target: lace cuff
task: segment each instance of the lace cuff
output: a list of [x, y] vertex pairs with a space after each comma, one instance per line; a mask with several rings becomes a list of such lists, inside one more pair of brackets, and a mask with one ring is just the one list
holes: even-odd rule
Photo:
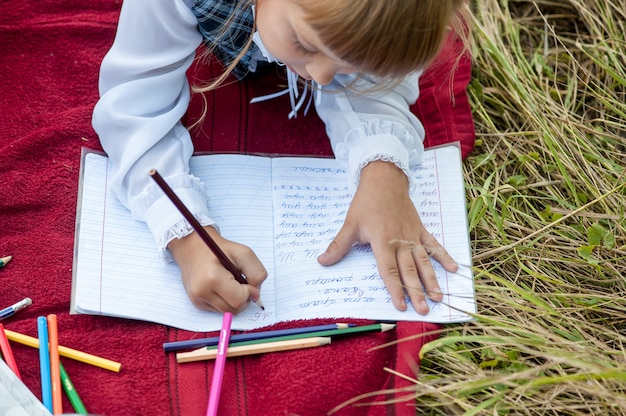
[[412, 188], [413, 184], [410, 174], [410, 169], [421, 163], [423, 154], [423, 143], [418, 138], [411, 134], [405, 126], [397, 122], [374, 120], [367, 123], [363, 123], [349, 131], [344, 142], [336, 145], [335, 152], [336, 158], [346, 165], [356, 184], [358, 184], [360, 177], [360, 173], [364, 166], [373, 161], [378, 160], [388, 161], [396, 164], [409, 178]]
[[[130, 203], [131, 213], [135, 219], [146, 222], [154, 237], [158, 250], [160, 258], [172, 261], [173, 259], [167, 248], [167, 244], [175, 238], [181, 238], [190, 234], [194, 230], [169, 199], [156, 184], [152, 184]], [[203, 183], [196, 177], [185, 174], [179, 174], [165, 178], [177, 195], [203, 226], [215, 226], [215, 222], [210, 218]]]
[[[158, 251], [160, 259], [170, 262], [174, 261], [174, 259], [170, 252], [167, 248], [167, 244], [175, 238], [182, 238], [190, 234], [194, 231], [189, 222], [184, 219], [182, 219], [165, 232], [161, 239], [157, 243]], [[212, 226], [218, 230], [217, 224], [210, 217], [203, 215], [196, 215], [196, 218], [202, 226]]]

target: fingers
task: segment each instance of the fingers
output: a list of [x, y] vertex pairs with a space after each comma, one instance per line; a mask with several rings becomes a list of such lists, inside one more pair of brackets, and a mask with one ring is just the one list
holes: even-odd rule
[[215, 238], [219, 242], [227, 256], [232, 260], [236, 268], [242, 272], [246, 277], [247, 284], [240, 283], [235, 278], [217, 259], [213, 253], [199, 239], [187, 238], [179, 244], [175, 245], [173, 253], [181, 269], [181, 277], [188, 296], [196, 308], [209, 311], [239, 313], [248, 307], [249, 302], [258, 300], [260, 296], [260, 286], [267, 277], [267, 271], [252, 250], [248, 247], [222, 239], [218, 234]]
[[318, 257], [318, 262], [325, 266], [333, 265], [343, 258], [350, 250], [352, 246], [357, 240], [354, 228], [345, 223], [333, 240], [329, 245], [324, 253]]
[[251, 285], [243, 285], [236, 281], [232, 275], [224, 269], [220, 274], [215, 274], [200, 276], [193, 276], [196, 278], [190, 280], [186, 286], [187, 294], [194, 305], [197, 309], [218, 312], [225, 312], [238, 313], [245, 309], [248, 305], [250, 300], [256, 299], [260, 296], [259, 289]]
[[[238, 260], [236, 264], [237, 268], [241, 270], [243, 275], [246, 277], [248, 284], [256, 288], [260, 288], [263, 282], [264, 282], [268, 275], [267, 271], [252, 249], [246, 247], [239, 254]], [[253, 300], [257, 300], [256, 296]]]
[[458, 269], [458, 265], [445, 249], [437, 243], [435, 243], [434, 247], [432, 246], [428, 248], [425, 245], [424, 247], [427, 253], [441, 264], [444, 268], [446, 270], [450, 272], [456, 272]]
[[[418, 313], [423, 314], [427, 314], [429, 309], [425, 299], [424, 292], [421, 285], [432, 278], [426, 269], [425, 264], [423, 264], [424, 259], [410, 247], [402, 247], [396, 252], [397, 260], [401, 278], [404, 288], [410, 299], [413, 306]], [[427, 255], [425, 261], [429, 261]], [[431, 272], [434, 277], [431, 266]], [[435, 287], [436, 285], [436, 277], [435, 280]], [[432, 288], [432, 282], [430, 284]]]
[[392, 240], [389, 245], [378, 250], [373, 249], [379, 265], [379, 272], [391, 296], [394, 306], [399, 310], [406, 310], [405, 291], [408, 296], [415, 310], [421, 314], [427, 314], [429, 309], [426, 297], [436, 302], [442, 301], [443, 297], [430, 257], [442, 259], [446, 269], [456, 270], [458, 266], [444, 249], [433, 238], [434, 242], [430, 242], [432, 249], [425, 245], [401, 240]]
[[[378, 270], [391, 298], [393, 304], [396, 309], [404, 312], [407, 308], [405, 297], [405, 289], [401, 278], [395, 251], [387, 249], [378, 250], [377, 247], [372, 246], [372, 249], [377, 259], [378, 266]], [[414, 274], [417, 278], [417, 273]]]

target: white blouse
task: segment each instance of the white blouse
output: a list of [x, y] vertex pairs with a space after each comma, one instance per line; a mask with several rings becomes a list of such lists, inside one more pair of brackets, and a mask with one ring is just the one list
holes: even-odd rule
[[[194, 150], [189, 133], [180, 121], [187, 110], [190, 100], [190, 90], [186, 74], [203, 39], [197, 27], [197, 20], [191, 9], [195, 0], [151, 0], [148, 5], [144, 0], [124, 0], [114, 43], [102, 62], [99, 83], [100, 98], [93, 112], [93, 126], [112, 164], [111, 186], [123, 204], [129, 208], [134, 218], [146, 222], [153, 234], [161, 255], [171, 259], [166, 247], [171, 239], [191, 234], [191, 227], [148, 175], [150, 169], [156, 168], [202, 225], [218, 225], [210, 218], [204, 187], [200, 180], [189, 174], [189, 160]], [[336, 158], [344, 164], [357, 184], [361, 170], [368, 162], [381, 159], [394, 162], [405, 172], [422, 161], [424, 130], [422, 124], [408, 109], [418, 98], [418, 73], [408, 77], [391, 92], [367, 94], [352, 93], [343, 87], [354, 81], [354, 75], [339, 73], [329, 85], [314, 87], [316, 110], [325, 124]], [[255, 34], [254, 41], [268, 62], [275, 59], [266, 52], [259, 35]], [[373, 81], [364, 78], [358, 81], [358, 89]], [[328, 89], [341, 92], [324, 93]]]

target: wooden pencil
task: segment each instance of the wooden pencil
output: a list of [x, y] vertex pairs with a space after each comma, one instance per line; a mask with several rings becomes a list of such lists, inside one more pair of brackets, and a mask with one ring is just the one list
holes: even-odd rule
[[[233, 357], [251, 355], [274, 352], [286, 351], [300, 349], [316, 347], [331, 344], [331, 337], [313, 337], [311, 338], [298, 339], [286, 341], [261, 343], [237, 347], [229, 347], [227, 351], [227, 357]], [[202, 348], [189, 352], [177, 353], [176, 358], [178, 363], [182, 363], [215, 359], [218, 353], [217, 349]]]
[[[59, 355], [68, 358], [108, 370], [115, 372], [119, 372], [121, 368], [121, 363], [113, 361], [90, 354], [66, 347], [59, 345]], [[39, 348], [39, 340], [36, 338], [6, 329], [4, 331], [8, 339], [15, 342], [35, 348]]]
[[207, 409], [206, 416], [217, 416], [219, 407], [220, 396], [223, 383], [226, 361], [232, 321], [233, 316], [232, 313], [226, 312], [224, 314], [222, 326], [215, 363], [208, 404]]
[[1, 354], [6, 362], [7, 366], [11, 369], [20, 380], [22, 380], [20, 373], [9, 342], [8, 338], [6, 337], [4, 327], [0, 322], [0, 350]]
[[[298, 334], [311, 334], [315, 332], [355, 327], [355, 324], [337, 323], [333, 324], [328, 324], [294, 328], [256, 332], [243, 333], [230, 336], [230, 343], [237, 343], [254, 340], [268, 339], [282, 336]], [[163, 344], [164, 352], [172, 352], [184, 350], [190, 350], [217, 345], [219, 341], [219, 336], [214, 337], [198, 338], [188, 340], [167, 342]], [[314, 334], [306, 337], [326, 336], [326, 334]]]
[[50, 360], [50, 374], [52, 394], [52, 399], [53, 415], [59, 415], [63, 413], [62, 406], [62, 388], [60, 370], [58, 335], [58, 323], [56, 314], [50, 314], [46, 316], [48, 327], [48, 336]]
[[[384, 323], [375, 324], [345, 328], [312, 332], [308, 333], [296, 333], [288, 335], [274, 337], [263, 339], [256, 339], [231, 343], [230, 347], [238, 347], [270, 342], [277, 342], [294, 340], [315, 337], [327, 337], [336, 338], [376, 332], [386, 332], [395, 328], [396, 324]], [[215, 346], [207, 346], [206, 348], [211, 350], [215, 349]]]
[[[175, 193], [156, 170], [152, 169], [149, 174], [190, 224], [204, 242], [216, 256], [220, 262], [234, 277], [240, 284], [248, 284], [247, 279], [215, 242], [201, 224], [197, 220]], [[260, 298], [255, 302], [261, 309], [265, 309]]]
[[0, 268], [4, 267], [8, 262], [12, 260], [12, 256], [6, 256], [1, 258], [0, 259]]

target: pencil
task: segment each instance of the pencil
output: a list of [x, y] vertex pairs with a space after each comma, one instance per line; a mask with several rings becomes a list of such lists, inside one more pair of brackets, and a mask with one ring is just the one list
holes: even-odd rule
[[[234, 357], [258, 354], [316, 347], [331, 344], [331, 337], [312, 337], [310, 338], [298, 339], [279, 342], [268, 342], [251, 345], [233, 347], [229, 346], [227, 353], [227, 357]], [[183, 363], [204, 360], [208, 360], [215, 359], [217, 355], [217, 349], [200, 348], [200, 349], [188, 352], [177, 353], [176, 358], [178, 363]]]
[[[234, 277], [240, 284], [248, 284], [247, 279], [237, 268], [228, 257], [215, 242], [183, 203], [156, 170], [152, 169], [149, 173], [155, 181], [197, 233], [204, 242], [212, 251], [216, 256], [220, 262]], [[262, 309], [265, 309], [260, 298], [254, 302]]]
[[61, 362], [59, 362], [59, 366], [61, 379], [64, 390], [76, 414], [89, 414], [83, 403], [65, 369]]
[[3, 325], [0, 322], [0, 350], [9, 368], [15, 373], [17, 377], [21, 380], [21, 376], [16, 362], [8, 339], [5, 334]]
[[50, 372], [52, 396], [53, 414], [58, 415], [63, 413], [62, 406], [62, 390], [60, 373], [58, 341], [58, 327], [56, 314], [47, 314], [48, 334], [49, 343], [50, 365]]
[[41, 316], [37, 318], [37, 325], [40, 349], [39, 347], [40, 372], [42, 395], [42, 401], [45, 407], [53, 414], [51, 379], [50, 355], [49, 354], [48, 327], [46, 317]]
[[21, 301], [1, 310], [0, 311], [0, 321], [11, 316], [23, 309], [24, 309], [32, 304], [32, 300], [30, 298], [26, 298]]
[[[263, 340], [255, 340], [233, 343], [230, 347], [235, 347], [252, 345], [264, 342], [278, 342], [301, 339], [311, 337], [330, 337], [335, 338], [359, 334], [378, 332], [386, 332], [396, 327], [396, 325], [394, 324], [377, 323], [379, 324], [366, 325], [347, 328], [330, 330], [307, 333], [295, 334], [265, 339]], [[215, 347], [211, 346], [206, 349], [214, 349]]]
[[[59, 355], [65, 357], [101, 368], [115, 372], [119, 372], [121, 368], [121, 364], [117, 362], [79, 351], [63, 346], [59, 346]], [[4, 331], [8, 339], [15, 342], [35, 348], [39, 348], [40, 343], [38, 339], [29, 336], [5, 329]]]
[[[335, 324], [329, 324], [287, 329], [255, 332], [231, 335], [230, 342], [241, 342], [260, 339], [264, 339], [282, 336], [321, 331], [354, 327], [354, 324], [337, 323]], [[163, 344], [164, 352], [171, 352], [185, 350], [196, 349], [201, 347], [216, 346], [220, 337], [208, 337], [181, 341], [168, 342]]]
[[222, 385], [223, 384], [224, 372], [229, 341], [232, 321], [232, 313], [225, 312], [223, 317], [222, 328], [220, 334], [215, 365], [213, 374], [207, 411], [206, 416], [217, 416]]
[[0, 268], [4, 267], [8, 262], [12, 260], [12, 256], [6, 256], [1, 258], [0, 259]]

